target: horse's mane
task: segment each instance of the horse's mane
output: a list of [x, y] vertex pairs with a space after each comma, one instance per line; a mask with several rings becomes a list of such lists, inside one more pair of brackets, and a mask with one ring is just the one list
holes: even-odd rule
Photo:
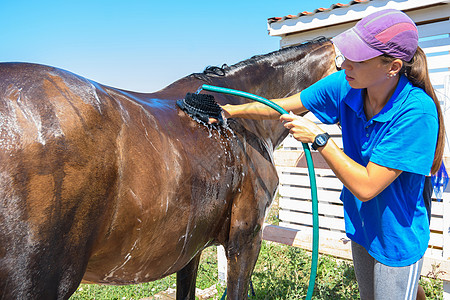
[[215, 66], [207, 66], [202, 73], [194, 73], [190, 75], [200, 80], [207, 81], [212, 77], [218, 77], [225, 76], [229, 73], [236, 70], [244, 67], [250, 65], [275, 57], [275, 56], [286, 55], [297, 52], [300, 48], [308, 47], [312, 45], [322, 43], [330, 39], [323, 37], [318, 37], [316, 38], [297, 45], [285, 48], [266, 54], [260, 55], [256, 55], [246, 60], [242, 61], [230, 66], [224, 63], [221, 67]]

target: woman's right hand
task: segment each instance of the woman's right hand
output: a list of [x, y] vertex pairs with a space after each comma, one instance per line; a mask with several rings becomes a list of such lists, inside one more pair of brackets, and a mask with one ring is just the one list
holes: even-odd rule
[[324, 132], [318, 125], [304, 117], [300, 116], [291, 113], [289, 114], [284, 114], [279, 118], [283, 123], [284, 127], [289, 130], [290, 134], [297, 140], [303, 143], [310, 143], [314, 142], [314, 138], [319, 134]]
[[[225, 104], [227, 105], [221, 106], [222, 110], [222, 117], [225, 122], [226, 119], [231, 117], [231, 114], [229, 112], [229, 107], [231, 107], [231, 105], [229, 104]], [[209, 124], [215, 124], [219, 122], [220, 121], [214, 118], [209, 118]]]

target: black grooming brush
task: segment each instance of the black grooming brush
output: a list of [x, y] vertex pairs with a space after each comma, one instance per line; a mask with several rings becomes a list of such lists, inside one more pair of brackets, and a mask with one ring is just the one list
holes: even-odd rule
[[217, 103], [214, 99], [214, 96], [207, 94], [201, 94], [187, 93], [184, 99], [177, 101], [177, 105], [190, 116], [201, 121], [206, 124], [209, 124], [209, 118], [214, 118], [218, 120], [218, 125], [223, 125], [222, 109]]

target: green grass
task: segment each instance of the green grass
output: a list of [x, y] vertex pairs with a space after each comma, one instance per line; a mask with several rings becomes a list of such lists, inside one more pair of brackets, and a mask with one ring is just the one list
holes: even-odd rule
[[[253, 274], [253, 283], [255, 287], [255, 295], [254, 299], [305, 299], [309, 282], [311, 261], [309, 253], [301, 249], [269, 242], [264, 242], [257, 265]], [[338, 261], [327, 256], [319, 257], [317, 277], [313, 299], [358, 299], [358, 294], [355, 276], [352, 265], [348, 262]]]
[[[309, 253], [299, 248], [263, 241], [261, 252], [252, 277], [255, 295], [249, 299], [305, 299], [309, 281], [310, 264], [311, 262]], [[359, 299], [359, 294], [352, 264], [346, 261], [338, 260], [328, 256], [320, 256], [319, 260], [317, 277], [313, 299]], [[175, 288], [175, 274], [161, 280], [144, 284], [121, 286], [90, 285], [82, 284], [77, 291], [70, 299], [120, 299], [141, 299], [171, 288]], [[204, 251], [199, 268], [197, 283], [197, 288], [204, 289], [216, 284], [219, 292], [214, 299], [220, 299], [225, 287], [218, 285], [216, 251], [216, 247], [210, 247]], [[421, 283], [429, 299], [442, 299], [442, 281], [438, 279], [422, 279]]]
[[132, 285], [122, 286], [97, 285], [95, 284], [81, 284], [75, 293], [72, 295], [71, 300], [80, 299], [98, 299], [111, 300], [115, 299], [119, 300], [124, 299], [134, 299], [136, 300], [151, 296], [161, 291], [165, 291], [169, 288], [175, 288], [176, 279], [175, 275], [172, 275], [160, 280], [148, 283]]
[[[263, 241], [259, 257], [253, 273], [252, 279], [255, 295], [249, 299], [277, 299], [281, 300], [294, 299], [305, 299], [309, 282], [309, 275], [311, 263], [310, 254], [302, 249], [275, 243]], [[318, 300], [359, 299], [359, 293], [352, 263], [348, 261], [338, 260], [332, 257], [323, 255], [319, 257], [317, 276], [313, 298]], [[174, 274], [163, 279], [149, 283], [135, 285], [121, 286], [92, 285], [82, 284], [70, 299], [75, 300], [87, 299], [106, 300], [116, 299], [121, 300], [137, 300], [154, 295], [169, 288], [175, 288], [176, 278]], [[216, 247], [209, 247], [202, 253], [197, 279], [197, 288], [204, 289], [216, 284], [219, 293], [212, 299], [220, 299], [226, 288], [218, 284], [217, 269], [217, 254]], [[443, 299], [442, 280], [425, 278], [420, 283], [426, 293], [428, 299]], [[278, 221], [277, 213], [278, 209], [276, 200], [267, 217], [267, 222], [276, 225]]]

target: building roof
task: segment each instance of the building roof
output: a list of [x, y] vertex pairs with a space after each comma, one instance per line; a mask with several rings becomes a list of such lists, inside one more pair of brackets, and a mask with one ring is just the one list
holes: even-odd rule
[[353, 0], [346, 4], [339, 3], [331, 5], [329, 8], [318, 8], [311, 12], [304, 11], [294, 15], [290, 14], [283, 17], [273, 17], [268, 19], [268, 27], [269, 35], [274, 36], [284, 36], [301, 32], [320, 30], [331, 27], [336, 27], [337, 25], [355, 23], [363, 17], [378, 10], [391, 8], [401, 10], [407, 13], [413, 12], [417, 10], [450, 3], [450, 0], [360, 0]]
[[328, 8], [318, 8], [316, 9], [312, 12], [304, 11], [299, 13], [295, 15], [288, 15], [281, 17], [274, 17], [268, 18], [268, 23], [270, 24], [275, 22], [282, 21], [287, 19], [291, 19], [298, 18], [304, 16], [309, 16], [313, 15], [317, 13], [330, 11], [337, 8], [349, 7], [351, 5], [373, 1], [374, 0], [354, 0], [346, 4], [339, 3], [333, 4]]

